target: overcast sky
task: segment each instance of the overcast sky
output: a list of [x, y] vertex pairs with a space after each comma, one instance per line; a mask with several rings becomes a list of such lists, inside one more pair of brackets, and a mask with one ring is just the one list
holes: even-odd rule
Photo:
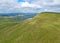
[[0, 13], [9, 13], [16, 12], [14, 13], [19, 12], [17, 13], [22, 12], [33, 13], [37, 13], [43, 11], [49, 11], [53, 12], [51, 11], [56, 12], [60, 12], [60, 0], [0, 0]]

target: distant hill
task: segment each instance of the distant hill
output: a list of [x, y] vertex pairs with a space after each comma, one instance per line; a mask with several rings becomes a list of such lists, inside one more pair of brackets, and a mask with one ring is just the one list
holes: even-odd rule
[[0, 12], [0, 22], [18, 22], [23, 21], [27, 19], [32, 18], [37, 14], [35, 13], [9, 13], [1, 14]]
[[36, 16], [30, 20], [18, 23], [0, 23], [0, 43], [60, 43], [60, 13], [44, 12], [42, 13], [41, 13]]

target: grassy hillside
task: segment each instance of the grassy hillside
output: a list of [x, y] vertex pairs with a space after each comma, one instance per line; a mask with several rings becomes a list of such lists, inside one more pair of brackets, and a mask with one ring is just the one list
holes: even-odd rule
[[23, 23], [19, 22], [21, 23], [5, 23], [1, 22], [3, 23], [0, 22], [0, 43], [60, 43], [60, 13], [56, 13], [47, 12], [43, 13], [42, 13], [36, 16], [31, 20], [22, 22]]

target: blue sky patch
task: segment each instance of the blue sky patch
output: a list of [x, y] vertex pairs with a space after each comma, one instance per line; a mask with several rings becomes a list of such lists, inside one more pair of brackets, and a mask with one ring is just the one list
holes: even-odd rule
[[26, 2], [23, 0], [18, 0], [18, 2]]

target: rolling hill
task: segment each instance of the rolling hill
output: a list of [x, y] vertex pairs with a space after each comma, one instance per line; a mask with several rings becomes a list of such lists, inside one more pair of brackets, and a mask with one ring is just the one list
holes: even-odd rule
[[1, 22], [0, 23], [0, 43], [60, 43], [60, 13], [47, 12], [43, 12], [39, 14], [32, 19], [28, 21], [26, 21], [15, 23], [9, 23], [5, 22], [7, 23]]

